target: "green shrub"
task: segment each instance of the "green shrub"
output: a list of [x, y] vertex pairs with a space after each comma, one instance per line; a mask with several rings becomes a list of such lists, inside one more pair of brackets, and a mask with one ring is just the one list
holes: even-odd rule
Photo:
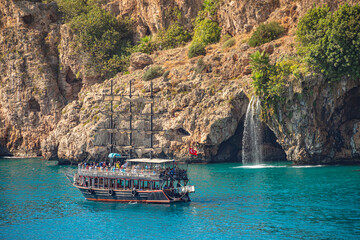
[[201, 43], [192, 43], [190, 47], [189, 48], [188, 54], [188, 58], [192, 58], [200, 55], [206, 55], [206, 53], [205, 46]]
[[284, 33], [285, 29], [276, 22], [269, 22], [271, 23], [264, 24], [260, 24], [254, 32], [249, 40], [248, 44], [252, 47], [258, 46], [276, 39], [278, 38]]
[[214, 16], [215, 16], [219, 7], [220, 0], [204, 0], [203, 4], [204, 10], [205, 13], [206, 11], [209, 15]]
[[145, 72], [143, 76], [143, 80], [147, 81], [150, 80], [154, 79], [163, 75], [164, 71], [164, 69], [160, 66], [153, 66], [151, 67]]
[[275, 70], [274, 66], [270, 64], [269, 56], [263, 51], [261, 54], [258, 50], [255, 53], [250, 56], [250, 62], [252, 70], [252, 77], [253, 81], [252, 84], [256, 95], [261, 97], [263, 98], [267, 98], [268, 92], [268, 86], [270, 79], [271, 75], [273, 74]]
[[223, 49], [228, 48], [234, 46], [236, 42], [235, 38], [231, 38], [227, 40], [227, 42], [226, 40], [222, 46]]
[[326, 6], [323, 7], [315, 8], [309, 10], [300, 20], [297, 28], [296, 35], [297, 33], [297, 38], [302, 44], [306, 45], [311, 44], [316, 44], [317, 40], [324, 37], [329, 26], [330, 22], [329, 23], [330, 18], [328, 18], [330, 14], [330, 9]]
[[141, 52], [145, 53], [150, 54], [157, 50], [162, 50], [174, 48], [179, 46], [191, 40], [191, 35], [184, 27], [179, 24], [181, 23], [176, 22], [170, 26], [165, 30], [160, 30], [155, 38], [153, 40], [149, 35], [142, 38], [138, 44], [131, 48], [130, 52]]
[[162, 76], [163, 77], [165, 81], [166, 81], [170, 80], [168, 79], [170, 72], [169, 70], [168, 70], [164, 72]]
[[220, 28], [218, 23], [213, 21], [208, 18], [205, 18], [201, 20], [196, 22], [194, 32], [193, 42], [196, 43], [201, 43], [205, 46], [209, 44], [218, 42], [220, 40], [221, 28]]
[[352, 78], [360, 78], [360, 5], [349, 6], [347, 3], [340, 6], [336, 12], [331, 13], [328, 7], [320, 7], [309, 10], [299, 22], [297, 32], [297, 38], [302, 44], [299, 53], [304, 55], [306, 61], [320, 71], [329, 79], [333, 81], [345, 76]]
[[177, 22], [176, 23], [171, 25], [168, 29], [164, 30], [160, 30], [158, 34], [156, 39], [158, 43], [161, 47], [163, 49], [167, 49], [174, 48], [187, 42], [191, 39], [191, 36], [189, 32], [182, 26]]
[[150, 36], [146, 36], [142, 38], [141, 38], [137, 45], [134, 46], [128, 51], [133, 52], [141, 52], [145, 53], [150, 54], [157, 50], [158, 46], [153, 40], [152, 42], [152, 37]]

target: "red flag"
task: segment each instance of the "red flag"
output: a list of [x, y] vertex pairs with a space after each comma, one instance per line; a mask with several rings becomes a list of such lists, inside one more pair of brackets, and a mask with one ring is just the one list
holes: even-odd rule
[[190, 147], [189, 148], [189, 153], [193, 155], [196, 155], [197, 157], [197, 151]]

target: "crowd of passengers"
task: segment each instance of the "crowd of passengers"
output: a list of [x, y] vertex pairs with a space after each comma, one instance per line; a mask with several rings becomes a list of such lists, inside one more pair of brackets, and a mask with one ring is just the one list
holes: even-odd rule
[[180, 179], [187, 180], [187, 171], [183, 169], [181, 169], [176, 166], [172, 167], [174, 168], [167, 168], [164, 170], [160, 172], [160, 177], [164, 177], [165, 181], [167, 179]]
[[143, 166], [138, 164], [129, 166], [128, 162], [127, 162], [121, 165], [120, 161], [118, 161], [113, 164], [104, 162], [97, 163], [93, 162], [89, 163], [83, 162], [85, 163], [79, 163], [79, 168], [82, 169], [90, 170], [115, 171], [120, 170], [126, 172], [124, 171], [129, 170], [139, 171], [141, 172], [145, 170], [160, 172], [160, 177], [164, 177], [166, 179], [184, 179], [184, 180], [188, 179], [187, 176], [187, 171], [183, 169], [178, 168], [176, 165], [172, 168], [167, 167], [169, 168], [164, 169], [159, 165], [151, 166], [153, 165], [147, 165]]
[[[86, 163], [88, 162], [80, 163], [78, 164], [79, 168], [89, 170], [95, 169], [98, 170], [107, 170], [124, 169], [128, 169], [128, 163], [126, 162], [125, 164], [121, 165], [120, 161], [118, 161], [113, 164], [104, 162], [95, 163], [95, 162]], [[146, 167], [147, 169], [147, 166]]]

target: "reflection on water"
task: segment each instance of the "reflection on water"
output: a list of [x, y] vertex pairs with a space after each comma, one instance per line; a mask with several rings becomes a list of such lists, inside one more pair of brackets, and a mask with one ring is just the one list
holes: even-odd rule
[[356, 238], [360, 233], [360, 186], [360, 174], [355, 167], [326, 166], [297, 168], [287, 163], [268, 165], [246, 166], [234, 164], [189, 165], [190, 182], [196, 186], [196, 193], [192, 195], [192, 202], [167, 205], [107, 203], [86, 201], [78, 190], [70, 185], [64, 174], [69, 171], [75, 171], [75, 168], [67, 166], [50, 166], [39, 160], [34, 159], [28, 160], [10, 160], [0, 160], [0, 239], [119, 239], [157, 239], [165, 237], [169, 239], [185, 238], [192, 239], [270, 239], [313, 239]]
[[258, 165], [246, 165], [234, 167], [232, 168], [238, 168], [249, 169], [253, 169], [268, 168], [283, 168], [288, 166], [284, 165], [282, 166], [270, 165], [260, 164]]
[[301, 166], [291, 166], [294, 168], [313, 168], [320, 167], [324, 167], [327, 165], [303, 165]]

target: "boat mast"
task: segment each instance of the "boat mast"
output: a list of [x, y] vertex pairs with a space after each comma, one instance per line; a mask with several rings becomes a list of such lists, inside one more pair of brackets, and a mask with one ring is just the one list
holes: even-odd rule
[[[129, 131], [130, 129], [129, 138], [129, 145], [132, 146], [132, 129], [133, 131], [132, 126], [132, 100], [131, 102], [132, 94], [132, 80], [130, 80], [129, 89], [129, 100], [130, 98], [129, 105], [129, 110], [130, 114], [129, 119]], [[131, 160], [131, 152], [132, 152], [130, 148], [129, 153], [129, 157]]]
[[[153, 83], [151, 79], [150, 86], [150, 90], [151, 94], [150, 97], [152, 101], [151, 102], [151, 106], [150, 110], [151, 108], [150, 117], [150, 148], [153, 149], [153, 106], [154, 102], [153, 93]], [[150, 160], [152, 157], [152, 149], [150, 152]]]
[[[112, 153], [114, 152], [114, 148], [113, 139], [114, 138], [113, 133], [114, 129], [113, 118], [113, 80], [111, 80], [111, 83], [110, 94], [112, 97], [110, 101], [110, 128], [112, 131], [110, 133], [110, 153]], [[110, 160], [112, 164], [113, 159], [111, 158]]]
[[[154, 111], [155, 98], [157, 98], [154, 93], [153, 81], [150, 81], [150, 95], [141, 96], [137, 94], [132, 94], [132, 85], [133, 79], [129, 81], [129, 94], [114, 94], [114, 87], [113, 80], [110, 80], [110, 93], [104, 95], [104, 101], [110, 101], [110, 114], [106, 115], [110, 117], [110, 124], [103, 128], [98, 128], [97, 131], [106, 131], [110, 133], [110, 144], [100, 144], [95, 146], [105, 147], [113, 153], [121, 148], [129, 154], [125, 157], [131, 160], [134, 150], [144, 148], [151, 160], [154, 154], [154, 132], [166, 132], [162, 130], [154, 130], [154, 117], [156, 114]], [[146, 142], [144, 147], [134, 147], [133, 131], [140, 132], [144, 132], [146, 137]], [[133, 121], [138, 119], [134, 118], [133, 114], [138, 114], [143, 121], [150, 122], [150, 126], [144, 123], [144, 129], [134, 128]], [[123, 133], [127, 134], [128, 140], [128, 145], [117, 145], [116, 140], [116, 133]], [[138, 108], [136, 104], [134, 107], [133, 100], [137, 103], [150, 104], [150, 113], [148, 109], [145, 114], [137, 111], [144, 111]], [[123, 110], [117, 111], [119, 108], [114, 109], [114, 101], [122, 102], [122, 99], [129, 101], [129, 105], [125, 105]], [[122, 124], [116, 124], [116, 121], [120, 121], [124, 120], [130, 125], [121, 129], [117, 128]], [[129, 115], [129, 118], [118, 118], [118, 114]], [[148, 146], [148, 138], [150, 134], [150, 146]], [[113, 159], [109, 160], [113, 163]]]

